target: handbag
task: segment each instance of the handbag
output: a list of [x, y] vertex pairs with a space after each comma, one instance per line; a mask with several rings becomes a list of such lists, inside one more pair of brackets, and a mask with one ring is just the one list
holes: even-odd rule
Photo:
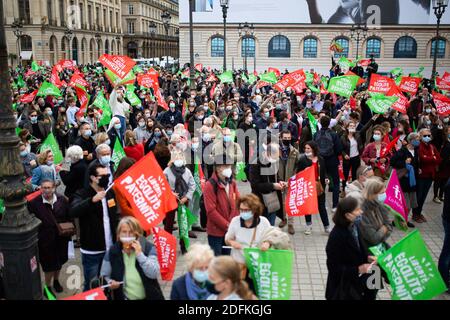
[[76, 234], [76, 230], [75, 226], [72, 222], [68, 222], [58, 223], [55, 218], [53, 214], [51, 214], [52, 219], [54, 222], [57, 228], [59, 236], [64, 237], [71, 237]]
[[316, 184], [317, 196], [321, 196], [324, 192], [324, 189], [321, 183], [320, 178], [320, 165], [318, 160], [317, 163], [319, 174], [319, 180], [316, 181]]
[[268, 213], [272, 213], [276, 212], [281, 209], [280, 201], [279, 200], [277, 191], [273, 191], [273, 192], [266, 194], [262, 194], [264, 204], [267, 209], [267, 211]]
[[397, 172], [398, 179], [400, 179], [406, 176], [408, 172], [408, 169], [406, 168], [401, 168], [396, 170]]

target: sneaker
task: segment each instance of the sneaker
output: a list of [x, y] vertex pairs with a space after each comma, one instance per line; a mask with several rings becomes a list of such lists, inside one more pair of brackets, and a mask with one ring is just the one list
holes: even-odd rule
[[53, 285], [53, 287], [57, 293], [62, 293], [64, 290], [62, 286], [61, 285], [58, 280], [54, 280]]
[[438, 203], [436, 204], [440, 204], [443, 202], [437, 197], [436, 196], [433, 200], [433, 202]]
[[331, 230], [331, 227], [330, 226], [326, 226], [325, 229], [325, 233], [330, 234]]
[[293, 224], [289, 224], [288, 227], [288, 233], [292, 235], [293, 235], [295, 234], [295, 230]]
[[424, 223], [428, 222], [426, 218], [424, 218], [426, 217], [422, 215], [420, 216], [422, 220]]
[[312, 233], [312, 226], [306, 226], [306, 229], [304, 233], [306, 235], [311, 235]]
[[286, 226], [287, 222], [286, 218], [285, 220], [282, 220], [279, 224], [279, 228], [284, 228]]
[[206, 232], [206, 229], [200, 226], [193, 226], [192, 229], [192, 231], [202, 232]]
[[345, 191], [341, 191], [340, 194], [340, 198], [345, 198], [345, 195], [346, 197]]

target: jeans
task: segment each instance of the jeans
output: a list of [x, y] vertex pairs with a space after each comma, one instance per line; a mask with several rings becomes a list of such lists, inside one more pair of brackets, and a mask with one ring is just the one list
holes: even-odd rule
[[266, 217], [269, 221], [271, 225], [271, 226], [275, 226], [276, 217], [277, 217], [276, 213], [271, 213], [266, 216]]
[[340, 185], [338, 166], [338, 162], [336, 158], [334, 157], [330, 157], [332, 158], [326, 158], [325, 160], [326, 166], [326, 170], [333, 184], [333, 208], [337, 207], [339, 201]]
[[438, 267], [440, 273], [450, 293], [450, 236], [450, 220], [443, 219], [444, 233], [444, 238], [443, 247], [439, 258]]
[[98, 277], [99, 276], [102, 263], [105, 253], [96, 254], [94, 255], [89, 254], [85, 254], [81, 254], [82, 259], [82, 263], [84, 276], [84, 291], [88, 291], [91, 289], [90, 286], [91, 281]]
[[421, 178], [417, 179], [417, 197], [418, 207], [413, 209], [413, 215], [416, 216], [420, 215], [422, 212], [423, 206], [427, 197], [429, 191], [433, 182], [433, 178]]
[[208, 235], [208, 243], [209, 245], [212, 249], [215, 255], [216, 256], [225, 255], [229, 255], [231, 250], [229, 249], [224, 249], [223, 246], [225, 246], [225, 237], [219, 237]]
[[344, 176], [343, 187], [344, 191], [348, 180], [350, 169], [351, 166], [352, 177], [352, 181], [354, 181], [358, 178], [356, 172], [360, 165], [361, 161], [360, 157], [356, 155], [356, 157], [351, 158], [348, 160], [343, 160], [343, 172]]
[[[325, 202], [326, 204], [326, 200], [325, 193], [318, 197], [318, 201], [319, 213], [324, 227], [328, 227], [329, 225], [329, 220], [327, 212]], [[310, 215], [306, 215], [305, 217], [306, 223], [308, 226], [312, 225], [312, 216]]]

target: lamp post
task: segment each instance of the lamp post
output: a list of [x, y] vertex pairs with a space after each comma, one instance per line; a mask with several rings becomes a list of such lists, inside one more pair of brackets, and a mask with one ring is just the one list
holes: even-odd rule
[[[246, 22], [243, 24], [239, 24], [238, 28], [239, 36], [242, 37], [242, 45], [244, 48], [244, 68], [245, 72], [247, 72], [248, 56], [248, 44], [243, 42], [247, 39], [253, 38], [254, 32], [254, 28], [253, 24], [249, 24]], [[256, 53], [255, 51], [255, 55], [256, 57]]]
[[67, 27], [64, 33], [67, 38], [68, 38], [69, 42], [69, 58], [70, 60], [71, 47], [72, 41], [74, 34], [73, 36], [73, 31]]
[[227, 40], [226, 33], [226, 25], [227, 13], [229, 2], [229, 0], [220, 0], [220, 4], [222, 8], [223, 16], [224, 38], [224, 51], [223, 68], [225, 72], [227, 69], [227, 63], [226, 43], [226, 38]]
[[169, 52], [168, 54], [169, 48], [168, 44], [169, 42], [169, 30], [171, 18], [172, 18], [169, 12], [167, 11], [165, 11], [161, 16], [166, 33], [166, 67], [167, 69], [169, 64], [168, 59], [168, 58]]
[[100, 51], [100, 47], [101, 35], [98, 33], [96, 33], [94, 37], [95, 37], [97, 44], [97, 50], [100, 58], [101, 54]]
[[157, 30], [157, 26], [155, 22], [152, 21], [149, 26], [149, 31], [151, 38], [151, 51], [150, 53], [152, 57], [152, 64], [154, 64], [154, 46], [155, 46], [154, 42], [154, 38], [156, 34]]
[[0, 90], [0, 198], [4, 200], [5, 211], [0, 218], [0, 280], [7, 300], [42, 300], [42, 291], [38, 253], [38, 228], [41, 222], [33, 215], [28, 212], [25, 197], [32, 189], [30, 184], [25, 184], [24, 171], [19, 154], [19, 137], [15, 134], [16, 124], [12, 109], [12, 96], [11, 92], [4, 18], [3, 1], [0, 1], [0, 80], [2, 84]]
[[193, 21], [194, 1], [196, 0], [189, 0], [189, 22], [190, 42], [190, 89], [195, 89], [195, 85], [194, 76], [195, 72], [194, 67], [194, 53], [193, 32]]
[[367, 25], [355, 24], [357, 25], [352, 25], [351, 32], [351, 38], [356, 41], [357, 46], [356, 55], [356, 59], [358, 59], [359, 51], [359, 45], [360, 41], [365, 39], [367, 36], [367, 34], [368, 30]]
[[13, 32], [14, 34], [17, 38], [17, 44], [18, 56], [19, 64], [21, 64], [21, 47], [20, 40], [23, 35], [23, 30], [22, 32], [23, 27], [22, 23], [21, 23], [17, 20], [16, 20], [12, 23], [11, 27], [14, 31]]
[[435, 85], [437, 62], [438, 44], [439, 42], [440, 24], [443, 13], [444, 14], [445, 10], [448, 5], [449, 0], [433, 0], [433, 6], [434, 12], [437, 18], [437, 29], [436, 33], [437, 33], [435, 41], [434, 50], [433, 64], [432, 73], [432, 83], [433, 89]]

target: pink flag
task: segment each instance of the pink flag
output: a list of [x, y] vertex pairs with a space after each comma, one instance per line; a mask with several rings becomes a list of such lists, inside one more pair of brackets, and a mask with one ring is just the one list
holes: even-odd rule
[[408, 220], [408, 212], [405, 197], [400, 185], [397, 173], [395, 169], [394, 169], [389, 180], [388, 185], [386, 189], [386, 199], [384, 204], [400, 215], [405, 222], [409, 221]]

